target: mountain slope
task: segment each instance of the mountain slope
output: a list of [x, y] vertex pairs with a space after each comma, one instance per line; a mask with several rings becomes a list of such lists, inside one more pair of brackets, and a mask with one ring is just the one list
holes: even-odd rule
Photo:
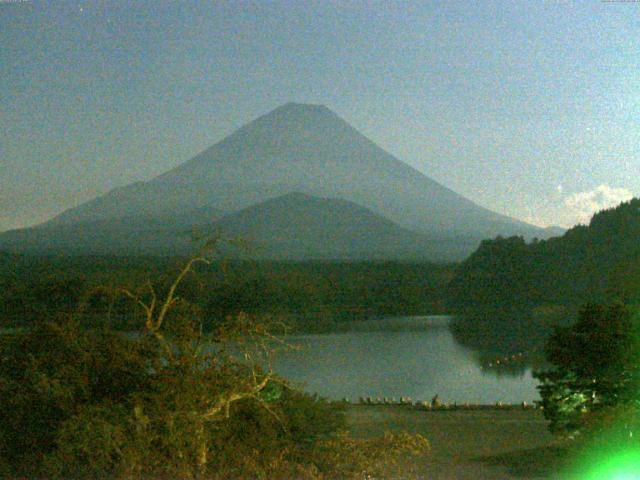
[[[476, 245], [471, 243], [451, 242], [447, 238], [431, 237], [405, 229], [363, 207], [344, 200], [319, 198], [299, 193], [290, 193], [246, 208], [215, 221], [196, 225], [198, 234], [219, 234], [228, 239], [242, 239], [246, 247], [222, 249], [226, 255], [248, 258], [290, 260], [425, 260], [435, 258], [447, 261], [457, 260]], [[62, 251], [73, 254], [186, 255], [192, 253], [195, 247], [191, 240], [189, 219], [196, 219], [203, 212], [200, 208], [181, 217], [165, 217], [163, 221], [152, 219], [139, 220], [135, 219], [84, 221], [71, 224], [51, 225], [5, 233], [0, 238], [0, 246], [11, 252], [23, 252], [35, 254], [52, 253]]]
[[588, 226], [582, 225], [570, 229], [563, 236], [529, 243], [518, 237], [504, 238], [483, 241], [477, 250], [458, 266], [446, 290], [449, 311], [455, 315], [451, 328], [457, 341], [468, 348], [476, 350], [490, 363], [498, 356], [509, 356], [517, 352], [525, 355], [524, 363], [534, 361], [533, 368], [540, 368], [545, 342], [557, 325], [567, 325], [575, 322], [580, 308], [589, 303], [605, 304], [619, 300], [632, 305], [640, 306], [640, 199], [634, 199], [615, 208], [596, 213]]
[[187, 232], [191, 229], [208, 225], [221, 217], [221, 213], [213, 207], [203, 207], [182, 213], [151, 216], [128, 216], [119, 218], [99, 219], [88, 219], [66, 224], [47, 223], [36, 227], [9, 231], [0, 234], [0, 250], [18, 253], [39, 254], [64, 253], [69, 254], [168, 255], [192, 253], [194, 247]]
[[[299, 193], [291, 193], [249, 207], [226, 217], [215, 223], [213, 228], [229, 237], [238, 236], [249, 241], [248, 255], [256, 257], [275, 259], [423, 259], [432, 258], [436, 255], [443, 259], [451, 260], [461, 256], [460, 246], [450, 245], [448, 250], [441, 240], [409, 231], [378, 215], [349, 201], [314, 197]], [[473, 247], [465, 244], [464, 249]]]
[[344, 198], [368, 208], [405, 227], [424, 232], [485, 238], [500, 234], [520, 234], [534, 236], [542, 233], [540, 229], [482, 208], [434, 181], [384, 151], [324, 106], [288, 104], [257, 119], [182, 165], [148, 182], [141, 182], [115, 190], [104, 196], [65, 212], [54, 219], [53, 224], [71, 223], [87, 219], [114, 218], [124, 215], [141, 215], [152, 216], [190, 210], [206, 205], [213, 205], [224, 211], [232, 212], [267, 199], [295, 191], [323, 197]]
[[[0, 248], [39, 250], [69, 251], [93, 238], [109, 251], [109, 241], [115, 242], [111, 251], [121, 253], [142, 253], [148, 245], [150, 252], [179, 250], [168, 233], [203, 223], [201, 212], [216, 211], [218, 215], [230, 214], [277, 197], [294, 192], [325, 198], [342, 199], [356, 204], [406, 229], [436, 238], [431, 260], [450, 260], [450, 251], [457, 251], [459, 259], [470, 253], [480, 240], [500, 234], [546, 237], [544, 230], [493, 212], [479, 206], [432, 180], [384, 151], [324, 106], [287, 104], [251, 122], [184, 164], [147, 182], [140, 182], [118, 189], [64, 212], [39, 227], [0, 234]], [[142, 239], [136, 243], [136, 233]]]

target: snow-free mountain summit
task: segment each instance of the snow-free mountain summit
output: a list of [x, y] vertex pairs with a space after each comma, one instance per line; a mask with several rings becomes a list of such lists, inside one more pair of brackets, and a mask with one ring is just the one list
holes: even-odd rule
[[[269, 205], [269, 211], [276, 207], [283, 209], [308, 197], [339, 200], [343, 203], [314, 202], [314, 213], [296, 221], [297, 229], [288, 229], [290, 249], [297, 235], [313, 229], [321, 216], [316, 209], [328, 209], [338, 216], [346, 207], [352, 219], [354, 214], [353, 203], [369, 215], [379, 216], [382, 222], [354, 222], [354, 228], [373, 229], [354, 238], [374, 238], [376, 227], [393, 225], [398, 231], [391, 236], [397, 239], [401, 233], [430, 242], [431, 248], [425, 249], [425, 256], [433, 260], [449, 259], [470, 253], [481, 239], [502, 235], [545, 236], [542, 229], [490, 211], [457, 194], [389, 154], [324, 106], [291, 103], [280, 107], [242, 127], [224, 139], [185, 163], [149, 181], [131, 184], [68, 210], [38, 227], [0, 234], [0, 248], [19, 251], [21, 242], [32, 251], [65, 250], [66, 241], [54, 241], [56, 236], [62, 238], [71, 231], [86, 230], [85, 244], [76, 244], [72, 251], [92, 252], [90, 231], [97, 227], [102, 233], [100, 253], [109, 250], [107, 238], [112, 234], [118, 246], [113, 253], [125, 253], [127, 242], [118, 241], [115, 225], [139, 225], [145, 237], [153, 236], [153, 226], [162, 220], [162, 234], [153, 240], [154, 247], [147, 253], [176, 253], [183, 248], [178, 240], [172, 248], [172, 229], [178, 236], [191, 216], [203, 223], [202, 212], [217, 212], [210, 222], [218, 221], [220, 227], [233, 223], [238, 231], [251, 230], [251, 225], [240, 228], [236, 222], [224, 221], [226, 217], [274, 198], [296, 193], [303, 195]], [[366, 257], [367, 246], [364, 240], [357, 248], [359, 257]], [[302, 258], [315, 258], [313, 249], [300, 249]], [[351, 258], [349, 248], [330, 250], [340, 252], [340, 258]], [[260, 222], [256, 215], [264, 209], [256, 208], [247, 218]], [[135, 226], [126, 229], [129, 240], [135, 237]], [[406, 251], [406, 242], [398, 240], [399, 250]], [[131, 250], [138, 253], [145, 248], [140, 244]], [[271, 256], [284, 257], [267, 248]], [[343, 246], [354, 243], [342, 238]], [[393, 243], [386, 250], [393, 251]]]

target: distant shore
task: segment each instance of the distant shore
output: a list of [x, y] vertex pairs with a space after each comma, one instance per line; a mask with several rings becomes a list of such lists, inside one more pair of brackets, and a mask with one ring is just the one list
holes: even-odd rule
[[426, 327], [435, 328], [447, 327], [453, 317], [445, 314], [391, 315], [378, 315], [367, 318], [342, 319], [332, 318], [316, 318], [310, 319], [304, 315], [284, 317], [283, 321], [291, 330], [291, 334], [320, 334], [387, 331], [423, 331]]

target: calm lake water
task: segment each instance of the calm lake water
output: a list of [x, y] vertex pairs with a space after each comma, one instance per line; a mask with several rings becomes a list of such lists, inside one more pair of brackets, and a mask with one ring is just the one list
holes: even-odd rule
[[449, 317], [414, 317], [362, 322], [353, 325], [353, 331], [345, 333], [296, 335], [287, 337], [289, 342], [300, 346], [302, 350], [279, 353], [274, 362], [275, 371], [309, 391], [335, 400], [346, 397], [354, 401], [360, 396], [391, 397], [409, 396], [414, 400], [429, 400], [437, 393], [443, 402], [493, 403], [500, 401], [507, 403], [530, 402], [540, 398], [536, 389], [537, 381], [532, 377], [530, 369], [526, 369], [521, 376], [498, 375], [481, 369], [475, 353], [458, 344], [448, 329]]

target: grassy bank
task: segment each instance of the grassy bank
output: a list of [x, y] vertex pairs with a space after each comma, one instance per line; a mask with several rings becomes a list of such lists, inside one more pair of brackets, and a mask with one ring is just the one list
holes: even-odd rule
[[561, 461], [563, 449], [548, 432], [542, 413], [536, 410], [470, 410], [428, 411], [418, 410], [404, 406], [388, 405], [372, 406], [352, 405], [347, 408], [348, 426], [355, 437], [368, 438], [380, 434], [386, 430], [419, 433], [429, 439], [432, 447], [431, 457], [424, 459], [419, 466], [426, 479], [440, 479], [508, 480], [515, 479], [557, 479], [557, 467]]

